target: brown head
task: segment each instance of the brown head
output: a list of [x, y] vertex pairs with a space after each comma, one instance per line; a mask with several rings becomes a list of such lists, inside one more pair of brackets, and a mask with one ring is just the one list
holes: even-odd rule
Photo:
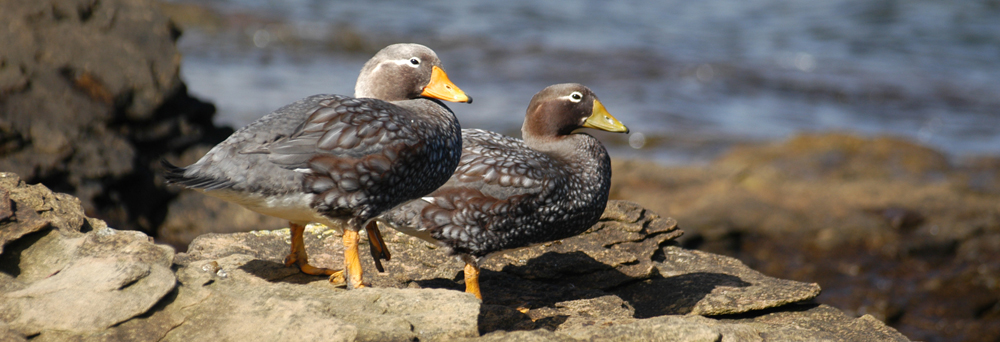
[[549, 86], [533, 96], [529, 104], [522, 130], [522, 137], [527, 143], [554, 141], [573, 133], [574, 130], [581, 128], [592, 128], [612, 132], [629, 132], [628, 128], [607, 112], [603, 105], [589, 88], [575, 83], [568, 83]]

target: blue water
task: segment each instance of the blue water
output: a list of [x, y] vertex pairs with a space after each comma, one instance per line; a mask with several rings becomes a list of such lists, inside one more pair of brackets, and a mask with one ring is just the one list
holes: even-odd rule
[[[473, 104], [451, 104], [464, 127], [479, 127], [516, 135], [528, 100], [535, 92], [553, 83], [580, 82], [595, 90], [610, 112], [632, 129], [632, 136], [601, 134], [615, 157], [647, 158], [670, 164], [708, 161], [732, 143], [786, 138], [798, 132], [831, 130], [902, 136], [957, 156], [985, 154], [1000, 155], [1000, 1], [905, 1], [875, 0], [779, 1], [775, 0], [639, 1], [514, 1], [475, 3], [454, 0], [337, 2], [318, 0], [216, 0], [198, 2], [221, 17], [222, 28], [189, 27], [179, 43], [185, 57], [181, 74], [193, 93], [218, 105], [218, 123], [241, 126], [287, 103], [315, 93], [351, 93], [359, 69], [375, 50], [390, 43], [413, 41], [436, 49], [453, 81], [476, 99]], [[361, 42], [361, 49], [348, 48], [352, 41]]]

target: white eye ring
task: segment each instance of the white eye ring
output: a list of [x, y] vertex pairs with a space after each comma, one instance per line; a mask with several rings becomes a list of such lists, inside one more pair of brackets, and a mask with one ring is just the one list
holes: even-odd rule
[[411, 66], [416, 67], [420, 65], [421, 61], [420, 59], [416, 57], [413, 57], [409, 59], [409, 62]]
[[583, 99], [583, 97], [582, 93], [575, 91], [568, 96], [568, 97], [571, 102], [578, 103]]

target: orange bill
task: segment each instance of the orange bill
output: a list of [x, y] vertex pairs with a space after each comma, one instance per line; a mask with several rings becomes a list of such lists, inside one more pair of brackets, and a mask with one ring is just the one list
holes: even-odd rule
[[421, 96], [429, 97], [452, 102], [459, 102], [472, 103], [472, 98], [468, 96], [459, 88], [450, 81], [444, 70], [434, 65], [433, 69], [431, 79], [428, 85], [424, 87]]

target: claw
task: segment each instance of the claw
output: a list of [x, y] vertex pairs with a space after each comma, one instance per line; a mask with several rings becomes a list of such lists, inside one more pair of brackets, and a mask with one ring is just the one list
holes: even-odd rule
[[305, 226], [293, 223], [290, 223], [291, 239], [291, 250], [284, 260], [285, 266], [290, 267], [296, 264], [303, 273], [311, 275], [327, 275], [332, 277], [339, 273], [343, 271], [324, 268], [315, 267], [308, 264], [308, 258], [303, 241], [303, 235]]
[[337, 271], [332, 274], [329, 279], [329, 281], [332, 285], [337, 286], [346, 286], [346, 280], [344, 274], [345, 273], [341, 270], [342, 271]]

